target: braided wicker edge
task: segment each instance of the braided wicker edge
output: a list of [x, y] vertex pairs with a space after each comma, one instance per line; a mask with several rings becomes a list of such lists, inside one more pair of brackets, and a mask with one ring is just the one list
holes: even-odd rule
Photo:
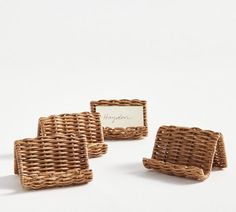
[[147, 105], [146, 101], [142, 100], [135, 99], [131, 100], [125, 99], [121, 99], [119, 100], [106, 100], [92, 101], [90, 102], [91, 112], [96, 112], [96, 106], [143, 106], [143, 108], [144, 126], [136, 127], [119, 128], [115, 128], [103, 127], [103, 132], [105, 140], [106, 139], [113, 140], [132, 139], [139, 139], [143, 137], [148, 135], [147, 115]]
[[87, 144], [88, 150], [88, 157], [91, 158], [96, 158], [101, 156], [107, 153], [108, 145], [104, 143], [90, 143], [92, 144]]
[[[106, 154], [108, 149], [108, 145], [104, 143], [104, 139], [102, 127], [100, 127], [100, 137], [96, 143], [89, 143], [89, 140], [88, 143], [88, 152], [89, 158], [94, 158], [102, 156], [104, 154]], [[100, 124], [100, 114], [95, 112], [94, 113], [86, 112], [83, 112], [79, 113], [63, 114], [57, 115], [53, 115], [46, 117], [40, 117], [38, 123], [38, 133], [37, 131], [38, 136], [42, 135], [46, 135], [44, 132], [43, 126], [43, 122], [48, 119], [54, 117], [60, 116], [64, 116], [69, 115], [69, 116], [78, 115], [87, 115], [89, 114], [94, 116], [98, 123], [99, 122]]]
[[[62, 172], [57, 173], [55, 172], [46, 173], [42, 173], [37, 176], [26, 176], [22, 174], [22, 169], [23, 165], [21, 165], [20, 144], [21, 143], [28, 140], [32, 140], [31, 138], [28, 138], [24, 139], [15, 141], [14, 148], [14, 168], [15, 174], [19, 174], [21, 183], [23, 188], [36, 190], [37, 189], [42, 189], [56, 187], [60, 187], [76, 185], [89, 183], [93, 179], [93, 175], [92, 170], [87, 168], [82, 170], [78, 169], [73, 169]], [[68, 137], [75, 136], [73, 135], [68, 135], [70, 136], [65, 135]], [[34, 138], [38, 140], [39, 137]], [[63, 135], [58, 135], [59, 137]]]
[[162, 161], [154, 159], [143, 158], [143, 165], [148, 169], [155, 169], [165, 174], [178, 176], [180, 177], [184, 177], [192, 179], [202, 181], [200, 180], [204, 180], [209, 176], [210, 172], [206, 174], [204, 174], [203, 169], [193, 166], [189, 166], [174, 164], [167, 162]]
[[[191, 179], [202, 181], [208, 178], [211, 170], [207, 172], [204, 173], [204, 171], [202, 168], [194, 166], [188, 166], [179, 164], [175, 164], [165, 161], [155, 159], [143, 158], [143, 164], [145, 168], [150, 169], [154, 169], [159, 171], [164, 174], [173, 175], [181, 177], [185, 177]], [[216, 167], [217, 168], [226, 168], [227, 166], [227, 161], [225, 149], [223, 136], [221, 133], [217, 133], [209, 130], [202, 130], [199, 128], [194, 127], [192, 128], [198, 129], [204, 132], [213, 133], [218, 134], [218, 139], [216, 142], [216, 146], [214, 155], [212, 159], [212, 168]], [[157, 131], [156, 140], [155, 142], [157, 142], [158, 133]], [[163, 127], [168, 127], [166, 126], [161, 126], [158, 131], [162, 128]], [[168, 126], [171, 127], [176, 127], [174, 126]], [[192, 129], [190, 128], [185, 128], [188, 129]]]
[[[31, 189], [35, 190], [48, 188], [69, 186], [85, 184], [90, 182], [93, 178], [92, 170], [84, 170], [75, 169], [67, 171], [63, 173], [58, 173], [42, 174], [36, 177], [30, 177], [22, 176], [21, 179], [21, 183], [24, 189]], [[51, 182], [56, 182], [55, 184], [51, 184]], [[46, 186], [41, 186], [44, 185]]]
[[224, 139], [222, 134], [220, 132], [219, 134], [219, 140], [217, 142], [216, 151], [214, 156], [213, 167], [214, 168], [226, 168], [227, 166], [227, 160], [225, 148]]

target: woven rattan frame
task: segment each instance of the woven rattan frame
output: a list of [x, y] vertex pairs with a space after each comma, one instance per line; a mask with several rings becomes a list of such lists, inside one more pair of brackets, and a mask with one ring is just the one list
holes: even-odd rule
[[51, 136], [44, 136], [31, 139], [26, 139], [15, 141], [15, 154], [16, 166], [18, 167], [20, 179], [22, 186], [27, 189], [40, 189], [44, 188], [57, 187], [87, 183], [92, 180], [92, 171], [89, 169], [86, 139], [85, 135], [74, 136], [74, 135], [67, 136], [67, 135], [58, 134]]
[[138, 139], [147, 136], [148, 132], [147, 117], [147, 110], [146, 101], [136, 99], [130, 100], [124, 99], [120, 99], [122, 100], [107, 100], [91, 101], [90, 104], [91, 110], [92, 112], [96, 112], [96, 106], [143, 106], [143, 108], [144, 126], [136, 127], [119, 128], [115, 128], [103, 127], [104, 138], [107, 139], [113, 140], [128, 139]]
[[43, 117], [39, 119], [38, 131], [38, 135], [51, 135], [60, 133], [65, 134], [85, 134], [87, 139], [88, 146], [88, 150], [89, 158], [99, 157], [107, 152], [107, 144], [104, 143], [104, 139], [100, 119], [100, 114], [96, 113], [82, 112], [83, 113], [64, 114], [58, 115], [54, 115], [47, 117]]
[[149, 169], [155, 169], [161, 172], [166, 174], [179, 176], [193, 179], [198, 180], [202, 180], [206, 179], [209, 175], [213, 167], [223, 168], [227, 167], [227, 163], [225, 150], [223, 138], [222, 134], [207, 130], [202, 130], [198, 128], [190, 128], [171, 126], [162, 126], [158, 130], [153, 151], [152, 158], [150, 159], [144, 158], [143, 161], [144, 166]]

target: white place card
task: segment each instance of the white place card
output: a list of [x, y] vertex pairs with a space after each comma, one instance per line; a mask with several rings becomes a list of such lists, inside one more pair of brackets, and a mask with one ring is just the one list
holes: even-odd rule
[[101, 116], [101, 123], [103, 127], [116, 128], [136, 127], [139, 127], [144, 126], [144, 110], [143, 106], [98, 106], [100, 105], [96, 106], [96, 112], [99, 112]]

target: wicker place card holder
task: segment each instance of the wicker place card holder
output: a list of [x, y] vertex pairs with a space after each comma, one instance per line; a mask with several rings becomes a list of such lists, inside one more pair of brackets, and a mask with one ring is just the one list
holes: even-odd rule
[[38, 130], [38, 135], [51, 135], [60, 133], [63, 134], [78, 134], [78, 133], [86, 135], [87, 141], [89, 158], [92, 158], [101, 156], [107, 152], [107, 144], [104, 143], [104, 140], [102, 128], [100, 120], [100, 113], [81, 112], [83, 113], [64, 114], [58, 115], [54, 115], [47, 117], [43, 117], [39, 119]]
[[155, 169], [161, 172], [166, 174], [184, 177], [202, 181], [206, 179], [209, 175], [213, 167], [222, 168], [227, 167], [227, 163], [225, 150], [223, 138], [222, 134], [207, 130], [202, 130], [198, 128], [190, 128], [171, 126], [162, 126], [158, 130], [153, 151], [152, 158], [150, 159], [144, 158], [143, 161], [144, 166], [149, 169]]
[[66, 186], [87, 183], [91, 181], [93, 177], [92, 172], [89, 168], [86, 139], [85, 135], [78, 135], [80, 136], [58, 134], [51, 136], [41, 136], [36, 138], [19, 140], [15, 142], [15, 163], [18, 168], [19, 175], [22, 186], [27, 189], [41, 189], [45, 188]]
[[[138, 139], [147, 136], [148, 132], [147, 119], [147, 110], [146, 101], [136, 99], [130, 100], [124, 99], [119, 100], [108, 100], [90, 101], [91, 112], [99, 112], [101, 115], [101, 120], [103, 128], [104, 138], [112, 140], [129, 139]], [[133, 124], [130, 120], [132, 121], [133, 118]], [[116, 121], [116, 124], [113, 123]]]

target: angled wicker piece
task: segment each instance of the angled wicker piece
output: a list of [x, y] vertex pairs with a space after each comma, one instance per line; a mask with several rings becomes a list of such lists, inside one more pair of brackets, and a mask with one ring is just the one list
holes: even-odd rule
[[197, 180], [205, 180], [209, 175], [213, 167], [222, 168], [227, 167], [227, 163], [225, 150], [223, 138], [222, 134], [207, 130], [202, 130], [198, 128], [190, 128], [171, 126], [162, 126], [158, 130], [153, 151], [152, 158], [150, 159], [144, 158], [143, 161], [144, 166], [149, 169], [154, 169], [158, 170], [163, 173], [176, 176], [185, 177]]
[[55, 115], [47, 117], [43, 117], [39, 119], [38, 130], [38, 136], [41, 135], [45, 136], [46, 135], [51, 135], [60, 133], [63, 134], [73, 134], [77, 135], [78, 133], [86, 135], [88, 147], [89, 158], [99, 157], [107, 152], [107, 144], [104, 143], [104, 140], [102, 128], [100, 120], [100, 113], [95, 113], [84, 112], [80, 113]]
[[147, 117], [147, 110], [146, 101], [142, 100], [135, 99], [131, 100], [126, 99], [123, 99], [119, 100], [107, 100], [91, 101], [90, 103], [91, 111], [93, 112], [97, 112], [96, 109], [97, 106], [143, 106], [143, 110], [144, 126], [131, 127], [123, 128], [117, 128], [103, 127], [104, 138], [107, 139], [113, 140], [130, 139], [138, 139], [147, 136], [148, 132]]
[[72, 135], [68, 136], [66, 135], [59, 134], [51, 136], [43, 136], [32, 139], [26, 139], [15, 141], [15, 163], [18, 168], [21, 183], [24, 188], [29, 189], [40, 189], [53, 187], [57, 187], [88, 183], [93, 179], [92, 172], [89, 168], [86, 141], [86, 137], [83, 135], [76, 136]]

